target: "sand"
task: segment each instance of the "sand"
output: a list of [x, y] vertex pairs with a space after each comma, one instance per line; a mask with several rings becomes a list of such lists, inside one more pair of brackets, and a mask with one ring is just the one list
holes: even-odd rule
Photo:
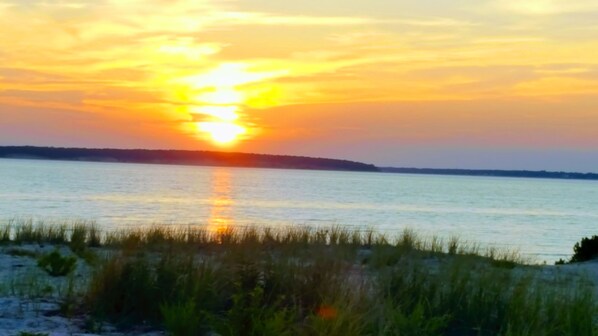
[[566, 276], [570, 276], [576, 278], [589, 281], [588, 285], [594, 288], [594, 297], [598, 299], [598, 260], [594, 260], [585, 262], [570, 264], [562, 265], [548, 266], [544, 266], [545, 272], [560, 272]]

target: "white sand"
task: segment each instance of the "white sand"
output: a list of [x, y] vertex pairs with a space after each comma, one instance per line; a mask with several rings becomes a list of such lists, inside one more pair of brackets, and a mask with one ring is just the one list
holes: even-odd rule
[[598, 260], [594, 260], [585, 262], [572, 264], [549, 266], [545, 266], [545, 268], [554, 272], [561, 272], [566, 275], [583, 280], [587, 280], [589, 282], [588, 285], [594, 287], [595, 298], [598, 299]]

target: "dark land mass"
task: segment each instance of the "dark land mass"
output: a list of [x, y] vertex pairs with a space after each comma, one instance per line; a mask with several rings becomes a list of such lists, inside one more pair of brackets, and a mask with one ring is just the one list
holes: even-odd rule
[[482, 170], [460, 169], [442, 169], [420, 168], [407, 168], [379, 167], [381, 172], [395, 173], [412, 174], [448, 175], [475, 176], [511, 177], [528, 178], [544, 178], [565, 179], [598, 180], [598, 174], [592, 173], [555, 172], [545, 171], [512, 170]]
[[111, 162], [163, 164], [215, 166], [246, 167], [290, 169], [330, 170], [376, 172], [380, 170], [374, 165], [344, 160], [295, 156], [205, 151], [167, 150], [119, 149], [60, 148], [54, 147], [10, 146], [0, 147], [0, 158], [40, 159], [53, 160]]
[[288, 169], [355, 171], [439, 175], [482, 176], [505, 177], [598, 180], [598, 174], [592, 173], [558, 172], [518, 170], [445, 169], [381, 167], [354, 161], [296, 156], [207, 151], [126, 149], [60, 148], [56, 147], [13, 146], [0, 146], [0, 158], [82, 161], [136, 163], [186, 165], [269, 168]]

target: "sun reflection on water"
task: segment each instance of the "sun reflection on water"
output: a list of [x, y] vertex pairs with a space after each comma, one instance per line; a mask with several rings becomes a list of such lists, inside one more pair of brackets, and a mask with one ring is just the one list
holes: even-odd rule
[[231, 212], [232, 210], [233, 201], [231, 197], [232, 187], [232, 177], [230, 171], [223, 168], [214, 168], [212, 176], [212, 195], [210, 199], [210, 215], [208, 219], [208, 230], [212, 232], [223, 233], [231, 230], [234, 224]]

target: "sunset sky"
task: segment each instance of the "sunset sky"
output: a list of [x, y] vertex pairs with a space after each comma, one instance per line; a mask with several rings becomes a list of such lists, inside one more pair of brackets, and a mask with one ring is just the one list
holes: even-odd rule
[[413, 0], [226, 1], [122, 0], [72, 1], [0, 0], [0, 145], [42, 145], [80, 147], [198, 149], [317, 156], [357, 160], [384, 166], [566, 170], [598, 172], [598, 0]]

